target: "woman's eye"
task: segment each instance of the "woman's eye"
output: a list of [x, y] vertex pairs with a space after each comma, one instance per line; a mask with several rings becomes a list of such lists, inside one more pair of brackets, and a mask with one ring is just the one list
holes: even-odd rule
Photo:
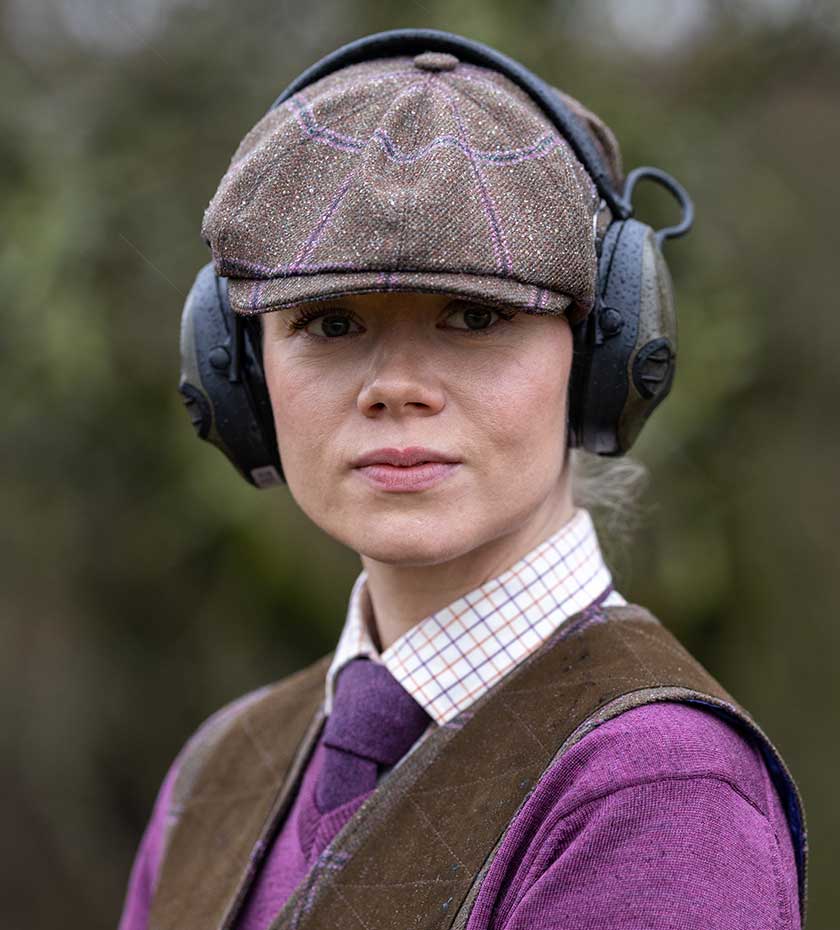
[[510, 319], [513, 314], [505, 314], [496, 309], [488, 307], [466, 307], [456, 309], [446, 318], [449, 323], [454, 319], [462, 318], [466, 326], [456, 325], [452, 328], [478, 333], [494, 328], [500, 319]]
[[[293, 330], [302, 330], [311, 335], [323, 338], [336, 338], [362, 331], [353, 318], [347, 314], [337, 311], [328, 311], [315, 314], [304, 314], [291, 323]], [[355, 325], [355, 330], [350, 328]]]
[[[305, 335], [324, 340], [333, 340], [360, 334], [364, 329], [351, 314], [338, 309], [320, 310], [310, 308], [302, 311], [288, 322], [291, 331], [303, 331]], [[507, 312], [503, 310], [479, 305], [456, 308], [446, 316], [446, 328], [455, 329], [473, 335], [488, 333], [496, 329], [501, 320], [510, 320], [516, 311]]]

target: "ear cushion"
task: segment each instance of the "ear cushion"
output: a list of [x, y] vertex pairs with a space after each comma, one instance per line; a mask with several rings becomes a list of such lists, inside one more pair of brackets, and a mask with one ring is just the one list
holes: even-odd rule
[[624, 454], [630, 449], [648, 416], [669, 392], [674, 376], [676, 349], [676, 329], [671, 280], [651, 227], [632, 219], [612, 223], [605, 236], [599, 260], [599, 288], [595, 306], [589, 316], [573, 329], [574, 343], [569, 406], [570, 446], [580, 446], [595, 454], [615, 456]]
[[217, 277], [211, 261], [200, 269], [184, 305], [181, 322], [181, 376], [179, 389], [198, 436], [210, 442], [222, 451], [248, 482], [257, 487], [267, 487], [284, 481], [275, 435], [271, 405], [262, 371], [260, 350], [251, 330], [231, 312], [227, 296], [227, 279]]

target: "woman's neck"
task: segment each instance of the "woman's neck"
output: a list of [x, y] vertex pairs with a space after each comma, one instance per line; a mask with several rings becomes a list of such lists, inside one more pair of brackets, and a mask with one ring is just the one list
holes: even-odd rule
[[453, 559], [429, 565], [403, 565], [387, 563], [361, 556], [363, 567], [367, 574], [368, 614], [368, 628], [378, 648], [383, 651], [422, 620], [509, 569], [530, 551], [554, 534], [574, 516], [575, 510], [570, 493], [565, 493], [552, 500], [524, 526], [493, 539]]

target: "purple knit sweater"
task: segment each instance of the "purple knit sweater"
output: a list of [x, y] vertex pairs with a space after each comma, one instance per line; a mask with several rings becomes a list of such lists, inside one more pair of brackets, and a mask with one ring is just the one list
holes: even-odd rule
[[[467, 930], [728, 930], [792, 930], [800, 927], [796, 870], [793, 849], [783, 809], [757, 748], [727, 723], [699, 707], [667, 702], [632, 709], [592, 730], [548, 769], [519, 811], [480, 888]], [[319, 823], [307, 822], [306, 811], [323, 758], [323, 746], [317, 744], [294, 805], [265, 862], [236, 925], [236, 930], [265, 930], [309, 868], [300, 841], [315, 829], [334, 836], [365, 798], [357, 798]], [[148, 913], [161, 857], [162, 836], [178, 759], [164, 781], [131, 874], [120, 930], [147, 930]]]

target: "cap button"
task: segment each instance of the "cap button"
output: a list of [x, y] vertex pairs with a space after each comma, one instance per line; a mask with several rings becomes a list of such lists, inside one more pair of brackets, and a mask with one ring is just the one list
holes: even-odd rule
[[419, 69], [431, 71], [447, 71], [454, 70], [459, 62], [458, 58], [448, 53], [442, 52], [426, 51], [413, 57], [413, 64]]

